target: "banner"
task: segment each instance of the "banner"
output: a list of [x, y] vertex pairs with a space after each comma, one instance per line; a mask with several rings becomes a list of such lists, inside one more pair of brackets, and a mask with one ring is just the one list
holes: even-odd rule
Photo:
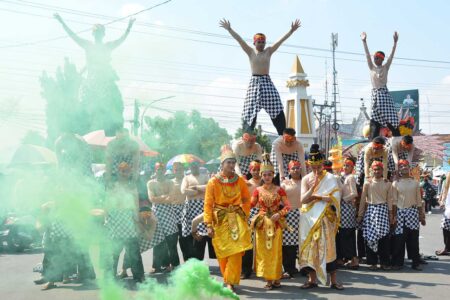
[[390, 93], [393, 98], [395, 108], [400, 114], [400, 119], [404, 119], [408, 117], [414, 117], [414, 121], [415, 125], [414, 132], [418, 131], [420, 129], [419, 122], [419, 90], [416, 89], [414, 90], [391, 91]]

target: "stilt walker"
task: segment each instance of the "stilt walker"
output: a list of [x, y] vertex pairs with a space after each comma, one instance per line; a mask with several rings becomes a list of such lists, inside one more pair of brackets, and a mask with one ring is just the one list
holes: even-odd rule
[[374, 54], [373, 63], [367, 44], [367, 35], [364, 31], [361, 36], [363, 43], [371, 78], [372, 86], [372, 104], [370, 126], [370, 140], [380, 135], [380, 128], [383, 126], [389, 128], [394, 136], [400, 136], [399, 125], [399, 118], [396, 110], [394, 106], [393, 99], [388, 90], [387, 85], [388, 72], [392, 62], [396, 48], [398, 39], [398, 34], [396, 31], [393, 36], [394, 42], [392, 51], [385, 64], [383, 65], [385, 55], [382, 51], [378, 51]]
[[264, 34], [260, 33], [255, 34], [253, 38], [254, 49], [251, 47], [232, 29], [229, 21], [224, 19], [219, 22], [220, 26], [227, 30], [230, 34], [239, 44], [249, 58], [251, 67], [252, 75], [249, 85], [242, 115], [244, 132], [253, 131], [256, 125], [257, 115], [262, 108], [269, 114], [278, 133], [281, 137], [286, 126], [286, 122], [282, 103], [279, 94], [274, 85], [269, 75], [270, 61], [272, 55], [281, 45], [288, 38], [299, 28], [301, 24], [299, 20], [292, 22], [290, 31], [271, 46], [266, 48], [266, 38]]

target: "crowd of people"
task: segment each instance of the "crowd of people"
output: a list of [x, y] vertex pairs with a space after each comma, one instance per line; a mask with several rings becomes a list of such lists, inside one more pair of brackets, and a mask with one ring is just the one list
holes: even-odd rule
[[[240, 280], [250, 278], [254, 273], [265, 280], [264, 288], [268, 290], [281, 287], [281, 279], [296, 277], [301, 273], [309, 278], [300, 288], [309, 289], [325, 283], [329, 274], [332, 289], [341, 290], [345, 287], [337, 280], [337, 270], [341, 268], [358, 269], [361, 263], [368, 264], [370, 270], [403, 269], [406, 249], [414, 270], [420, 271], [425, 262], [419, 253], [419, 229], [426, 224], [420, 182], [411, 176], [412, 156], [408, 156], [412, 141], [410, 136], [404, 137], [395, 151], [391, 140], [378, 137], [362, 149], [358, 158], [344, 157], [342, 170], [336, 169], [314, 143], [306, 156], [294, 129], [286, 128], [281, 136], [273, 142], [272, 153], [263, 154], [254, 134], [248, 131], [230, 147], [222, 147], [221, 164], [216, 174], [204, 173], [197, 162], [186, 165], [174, 162], [169, 178], [165, 164], [161, 162], [154, 163], [153, 174], [139, 172], [139, 147], [125, 130], [118, 130], [117, 137], [106, 148], [106, 170], [104, 176], [105, 200], [91, 211], [97, 227], [107, 238], [100, 243], [100, 265], [105, 277], [118, 280], [128, 277], [127, 269], [131, 269], [133, 279], [138, 282], [146, 280], [141, 254], [153, 248], [153, 264], [149, 274], [168, 273], [190, 259], [204, 260], [207, 246], [210, 259], [217, 259], [225, 284], [234, 291]], [[76, 246], [65, 220], [48, 213], [58, 206], [49, 201], [41, 207], [49, 216], [46, 228], [42, 279], [35, 281], [46, 289], [56, 288], [56, 282], [87, 281], [97, 278], [87, 246]], [[89, 177], [85, 166], [81, 166], [79, 157], [87, 155], [86, 145], [74, 135], [66, 135], [57, 142], [61, 170], [75, 168]], [[442, 225], [446, 247], [435, 254], [445, 255], [449, 253], [449, 230], [450, 218], [444, 217]], [[443, 188], [441, 202], [448, 198], [448, 182]], [[124, 249], [123, 266], [118, 266], [119, 257]], [[399, 159], [393, 164], [394, 150]], [[67, 245], [76, 250], [68, 253]]]

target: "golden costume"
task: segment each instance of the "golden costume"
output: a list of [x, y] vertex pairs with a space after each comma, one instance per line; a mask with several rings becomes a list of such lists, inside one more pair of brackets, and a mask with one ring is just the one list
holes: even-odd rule
[[[262, 277], [266, 280], [280, 280], [282, 273], [282, 239], [283, 237], [282, 230], [287, 228], [287, 224], [284, 217], [290, 209], [290, 204], [287, 199], [286, 192], [282, 189], [272, 184], [272, 188], [269, 190], [262, 186], [256, 188], [252, 196], [251, 204], [253, 208], [257, 204], [260, 208], [259, 212], [252, 220], [251, 227], [256, 233], [256, 244], [255, 248], [256, 258], [255, 267], [257, 276]], [[280, 213], [280, 219], [275, 222], [270, 218], [276, 213]], [[280, 210], [280, 205], [284, 206]]]
[[[319, 183], [314, 193], [321, 196], [330, 196], [331, 202], [319, 201], [315, 201], [302, 205], [301, 211], [299, 237], [299, 262], [300, 268], [309, 267], [316, 271], [317, 276], [322, 284], [326, 284], [327, 273], [326, 268], [327, 263], [335, 262], [336, 258], [335, 237], [339, 226], [340, 206], [339, 202], [341, 198], [339, 186], [335, 176], [323, 170], [319, 177]], [[302, 193], [307, 190], [312, 186], [312, 182], [313, 174], [311, 173], [301, 179], [308, 185], [306, 190], [302, 188]]]

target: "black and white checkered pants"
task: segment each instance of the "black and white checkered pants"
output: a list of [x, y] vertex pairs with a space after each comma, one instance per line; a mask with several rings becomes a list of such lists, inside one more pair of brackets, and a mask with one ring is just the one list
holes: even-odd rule
[[176, 204], [172, 205], [173, 212], [175, 215], [177, 219], [177, 221], [176, 219], [177, 224], [181, 224], [183, 219], [183, 214], [185, 209], [185, 205], [184, 203], [182, 204]]
[[[203, 213], [204, 209], [204, 199], [194, 199], [192, 200], [186, 200], [185, 204], [185, 208], [182, 221], [182, 237], [186, 237], [192, 234], [192, 220], [199, 215]], [[207, 231], [205, 223], [201, 222], [197, 227], [197, 233], [202, 236], [207, 236]]]
[[292, 231], [290, 231], [286, 229], [283, 230], [283, 239], [282, 246], [297, 246], [299, 242], [299, 230], [300, 214], [300, 210], [298, 209], [293, 209], [285, 216], [286, 222], [290, 228], [291, 226]]
[[[299, 161], [299, 158], [297, 150], [296, 152], [295, 152], [291, 154], [286, 154], [282, 153], [283, 165], [283, 169], [285, 174], [280, 174], [280, 177], [286, 177], [286, 179], [289, 175], [289, 172], [288, 165], [291, 160], [298, 161]], [[272, 146], [271, 156], [270, 158], [275, 170], [275, 177], [278, 173], [279, 175], [279, 170], [278, 163], [276, 159], [275, 151], [274, 150]]]
[[378, 89], [372, 89], [372, 100], [371, 119], [377, 122], [386, 127], [389, 122], [393, 127], [398, 127], [399, 123], [399, 118], [393, 102], [393, 99], [386, 86]]
[[153, 248], [161, 243], [166, 237], [178, 232], [177, 221], [177, 217], [174, 210], [173, 205], [169, 204], [153, 204], [152, 209], [157, 219], [156, 229], [152, 240], [147, 240], [140, 236], [139, 244], [141, 253], [149, 249]]
[[356, 207], [351, 203], [341, 200], [341, 220], [340, 227], [343, 228], [352, 229], [357, 227], [356, 218]]
[[[378, 252], [378, 241], [382, 238], [389, 234], [390, 228], [388, 206], [387, 204], [381, 204], [375, 205], [369, 204], [365, 213], [363, 223], [363, 236], [367, 244], [374, 252]], [[364, 206], [364, 203], [360, 204]]]
[[256, 117], [258, 112], [263, 108], [269, 115], [273, 119], [277, 117], [279, 113], [283, 111], [283, 106], [279, 94], [271, 80], [269, 75], [260, 75], [262, 76], [253, 75], [250, 81], [244, 105], [242, 116], [244, 122], [251, 126], [253, 121]]
[[449, 219], [444, 216], [441, 221], [441, 229], [447, 230], [450, 231], [450, 219]]
[[412, 230], [419, 230], [420, 225], [419, 222], [419, 212], [417, 208], [415, 207], [411, 207], [409, 208], [401, 208], [397, 209], [397, 225], [394, 233], [397, 235], [403, 234], [403, 230], [405, 226], [406, 227]]
[[241, 175], [246, 175], [250, 172], [249, 167], [250, 167], [250, 163], [257, 158], [256, 154], [253, 153], [253, 154], [246, 156], [239, 156], [239, 167], [241, 171]]

